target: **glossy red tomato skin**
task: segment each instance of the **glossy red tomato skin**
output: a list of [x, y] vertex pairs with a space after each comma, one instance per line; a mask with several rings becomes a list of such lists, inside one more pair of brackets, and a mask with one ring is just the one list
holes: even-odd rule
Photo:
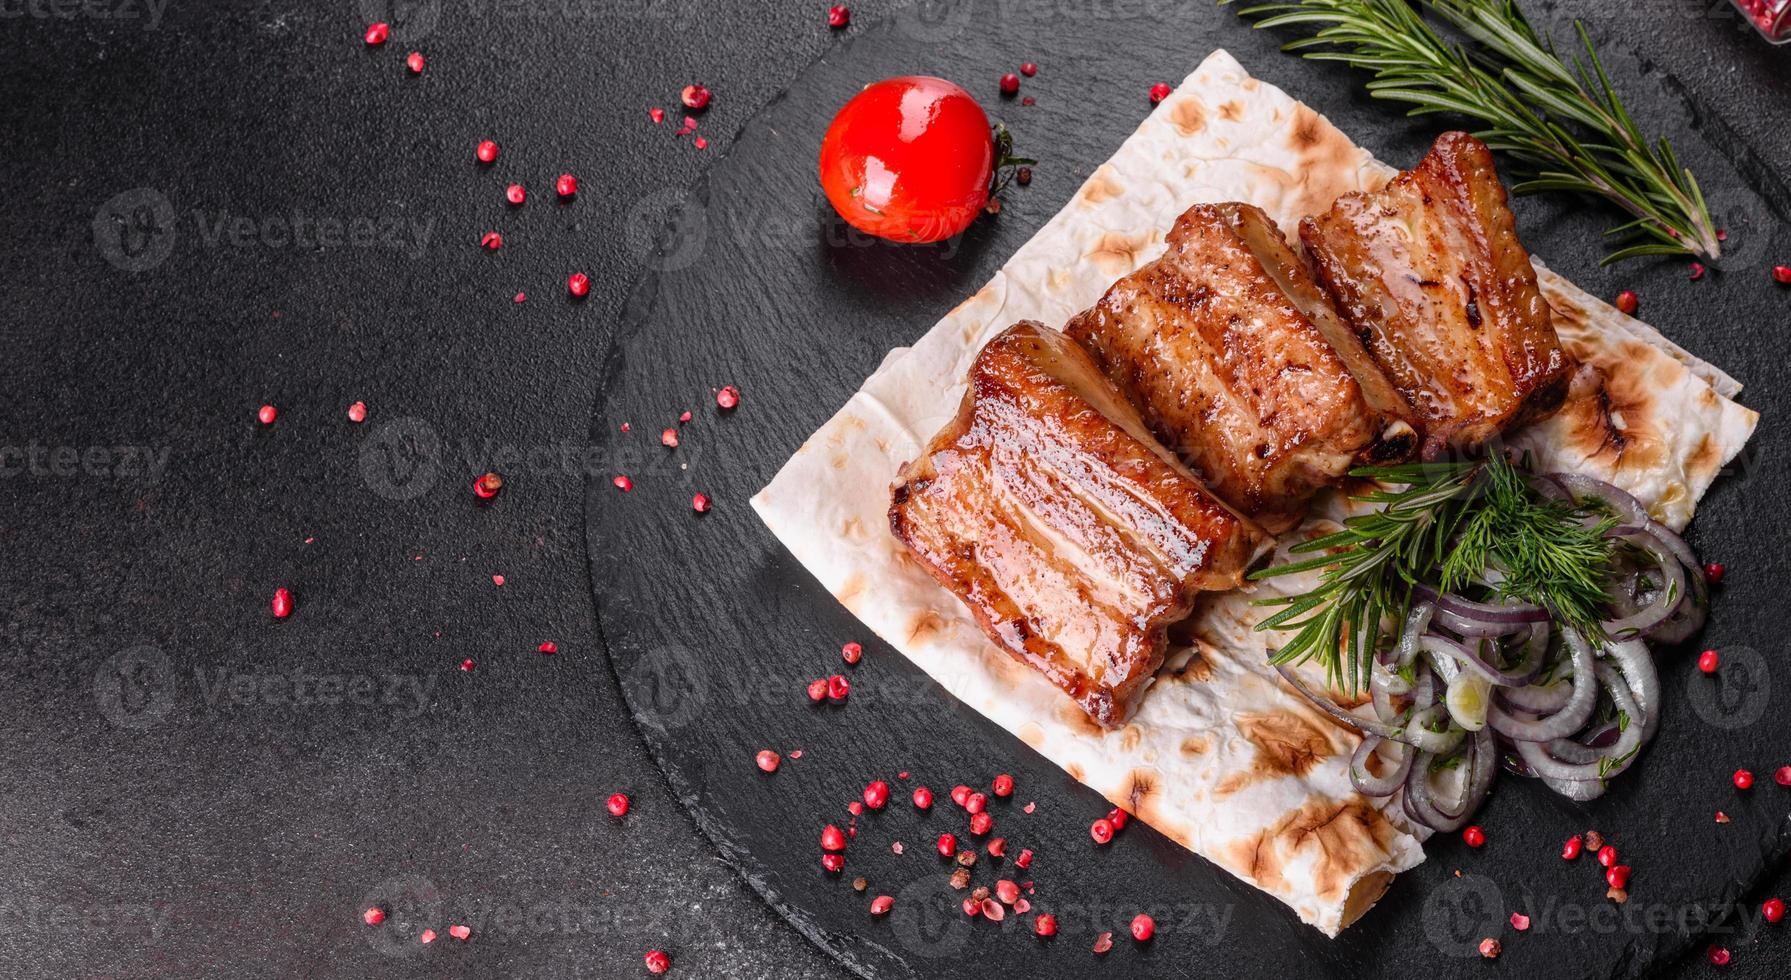
[[819, 162], [822, 187], [832, 206], [852, 226], [871, 235], [901, 242], [934, 242], [962, 233], [986, 205], [995, 151], [988, 118], [976, 100], [957, 84], [930, 76], [901, 76], [872, 84], [849, 101], [834, 118], [822, 143]]

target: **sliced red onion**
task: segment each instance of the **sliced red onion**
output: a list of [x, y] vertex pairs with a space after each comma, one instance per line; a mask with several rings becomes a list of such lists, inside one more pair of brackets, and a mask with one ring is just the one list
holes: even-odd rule
[[1628, 524], [1645, 525], [1651, 521], [1646, 509], [1633, 495], [1607, 482], [1576, 473], [1556, 472], [1546, 476], [1567, 490], [1577, 503], [1583, 503], [1585, 498], [1589, 497], [1602, 502]]
[[1598, 687], [1593, 666], [1593, 652], [1584, 638], [1575, 630], [1564, 626], [1561, 632], [1571, 657], [1573, 669], [1573, 691], [1566, 705], [1552, 715], [1539, 720], [1529, 720], [1518, 717], [1504, 710], [1496, 699], [1488, 710], [1488, 724], [1501, 734], [1518, 741], [1541, 742], [1568, 736], [1583, 727], [1595, 706]]
[[1542, 777], [1543, 784], [1563, 796], [1578, 802], [1588, 802], [1603, 795], [1608, 785], [1601, 780], [1565, 780], [1548, 777]]
[[1620, 640], [1646, 634], [1667, 620], [1688, 597], [1686, 570], [1661, 540], [1643, 527], [1613, 529], [1609, 537], [1626, 541], [1648, 553], [1655, 561], [1662, 579], [1658, 592], [1648, 605], [1631, 614], [1602, 623], [1607, 636]]
[[[1351, 758], [1350, 775], [1351, 783], [1357, 791], [1366, 796], [1379, 798], [1392, 795], [1403, 785], [1412, 763], [1415, 753], [1411, 746], [1387, 741], [1375, 736], [1365, 736]], [[1372, 776], [1367, 765], [1381, 745], [1392, 745], [1399, 754], [1399, 760], [1392, 771], [1381, 777]]]
[[1633, 698], [1636, 708], [1631, 721], [1640, 721], [1642, 729], [1640, 737], [1642, 742], [1650, 741], [1658, 727], [1662, 704], [1662, 689], [1658, 671], [1647, 646], [1638, 639], [1608, 645], [1603, 652], [1621, 674], [1628, 693]]
[[1658, 643], [1670, 645], [1684, 642], [1702, 628], [1708, 613], [1708, 587], [1702, 568], [1689, 547], [1679, 535], [1658, 524], [1646, 525], [1647, 532], [1661, 542], [1685, 568], [1689, 594], [1670, 617], [1652, 630], [1648, 638]]
[[1493, 744], [1490, 731], [1482, 729], [1469, 744], [1464, 764], [1470, 768], [1463, 779], [1460, 793], [1456, 801], [1440, 802], [1434, 798], [1429, 776], [1431, 765], [1436, 757], [1434, 753], [1418, 753], [1406, 778], [1402, 803], [1408, 815], [1418, 822], [1438, 832], [1449, 832], [1464, 826], [1484, 800], [1494, 775]]
[[1570, 680], [1562, 679], [1545, 686], [1533, 685], [1509, 688], [1496, 692], [1496, 697], [1511, 707], [1539, 716], [1553, 714], [1567, 705], [1574, 689]]
[[1436, 722], [1450, 718], [1446, 706], [1439, 703], [1430, 705], [1413, 714], [1401, 740], [1421, 750], [1435, 754], [1442, 754], [1451, 751], [1461, 743], [1466, 734], [1465, 730], [1452, 723], [1446, 724], [1442, 732], [1435, 731]]
[[1366, 735], [1372, 735], [1397, 742], [1409, 744], [1403, 727], [1373, 719], [1364, 718], [1338, 705], [1330, 699], [1315, 692], [1299, 678], [1293, 669], [1286, 665], [1276, 665], [1276, 670], [1286, 682], [1315, 705], [1340, 722]]
[[1644, 721], [1641, 716], [1641, 710], [1621, 675], [1609, 665], [1599, 664], [1596, 669], [1597, 678], [1611, 695], [1619, 711], [1628, 716], [1629, 722], [1615, 742], [1605, 748], [1593, 750], [1596, 756], [1583, 762], [1566, 762], [1561, 755], [1585, 759], [1585, 746], [1563, 740], [1545, 743], [1520, 742], [1517, 748], [1525, 763], [1546, 780], [1587, 781], [1604, 781], [1620, 773], [1632, 765], [1644, 740]]
[[1411, 665], [1419, 652], [1418, 641], [1428, 630], [1435, 608], [1430, 602], [1416, 603], [1408, 615], [1397, 648], [1397, 665], [1402, 668]]
[[1496, 604], [1473, 601], [1452, 593], [1442, 592], [1421, 583], [1414, 586], [1414, 592], [1435, 605], [1435, 621], [1449, 629], [1465, 636], [1498, 636], [1509, 635], [1529, 624], [1548, 621], [1551, 617], [1544, 607], [1532, 603], [1510, 602]]
[[[1472, 673], [1477, 674], [1496, 685], [1504, 687], [1520, 687], [1528, 684], [1540, 671], [1542, 664], [1540, 655], [1534, 655], [1526, 648], [1526, 658], [1512, 671], [1501, 670], [1484, 660], [1479, 654], [1462, 643], [1432, 634], [1422, 638], [1421, 647], [1426, 653], [1443, 660], [1450, 660]], [[1446, 681], [1453, 680], [1451, 674], [1439, 666], [1438, 672]]]

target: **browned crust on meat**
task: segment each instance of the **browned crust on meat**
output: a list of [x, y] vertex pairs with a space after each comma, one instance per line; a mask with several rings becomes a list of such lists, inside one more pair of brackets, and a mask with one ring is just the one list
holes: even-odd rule
[[1434, 457], [1452, 448], [1472, 448], [1505, 431], [1549, 416], [1563, 404], [1573, 363], [1563, 350], [1528, 257], [1517, 238], [1506, 195], [1486, 146], [1466, 133], [1446, 133], [1417, 167], [1396, 176], [1380, 192], [1344, 194], [1327, 212], [1304, 220], [1299, 233], [1317, 276], [1365, 350], [1384, 368], [1411, 406], [1424, 437], [1424, 455]]
[[[1149, 435], [1141, 421], [1073, 341], [1040, 325], [1021, 322], [988, 343], [972, 367], [969, 388], [955, 418], [930, 443], [922, 456], [901, 468], [888, 516], [892, 533], [934, 578], [965, 602], [985, 634], [1010, 656], [1040, 672], [1081, 706], [1067, 713], [1095, 732], [1122, 724], [1163, 659], [1169, 627], [1187, 617], [1198, 590], [1233, 588], [1268, 541], [1264, 532], [1221, 503]], [[939, 628], [937, 615], [911, 623], [913, 643]]]

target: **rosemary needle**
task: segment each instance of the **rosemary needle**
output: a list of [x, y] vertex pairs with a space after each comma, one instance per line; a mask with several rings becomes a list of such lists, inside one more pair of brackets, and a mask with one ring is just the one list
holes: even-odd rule
[[1353, 694], [1367, 686], [1375, 652], [1381, 649], [1385, 621], [1403, 621], [1419, 582], [1450, 592], [1497, 577], [1496, 596], [1542, 605], [1564, 623], [1591, 637], [1602, 637], [1599, 618], [1613, 564], [1613, 547], [1606, 535], [1615, 518], [1586, 521], [1587, 510], [1537, 494], [1525, 473], [1500, 454], [1482, 461], [1420, 464], [1356, 469], [1351, 474], [1383, 485], [1353, 499], [1379, 508], [1347, 519], [1339, 531], [1293, 546], [1292, 553], [1308, 556], [1252, 574], [1258, 580], [1323, 569], [1318, 587], [1302, 594], [1258, 600], [1259, 605], [1281, 607], [1255, 628], [1293, 633], [1271, 658], [1273, 664], [1295, 664], [1316, 658], [1325, 669], [1331, 686]]
[[1620, 245], [1603, 262], [1653, 255], [1690, 255], [1716, 260], [1722, 247], [1698, 183], [1690, 170], [1680, 165], [1669, 142], [1646, 136], [1624, 107], [1583, 26], [1575, 24], [1586, 58], [1563, 59], [1546, 36], [1536, 32], [1514, 0], [1420, 0], [1422, 6], [1453, 31], [1448, 38], [1409, 0], [1300, 0], [1259, 4], [1240, 11], [1260, 28], [1299, 27], [1313, 32], [1284, 46], [1311, 60], [1342, 62], [1374, 74], [1367, 87], [1373, 97], [1411, 104], [1410, 115], [1452, 113], [1474, 119], [1486, 126], [1474, 135], [1516, 160], [1529, 178], [1513, 187], [1519, 194], [1554, 189], [1595, 195], [1623, 209], [1631, 219], [1606, 233]]

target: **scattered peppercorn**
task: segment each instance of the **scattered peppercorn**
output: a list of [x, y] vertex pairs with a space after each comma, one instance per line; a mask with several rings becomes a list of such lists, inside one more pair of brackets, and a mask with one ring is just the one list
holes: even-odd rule
[[1634, 290], [1625, 290], [1617, 294], [1614, 304], [1619, 311], [1627, 315], [1634, 315], [1639, 307], [1639, 296]]
[[370, 25], [364, 33], [364, 42], [369, 46], [381, 46], [388, 40], [390, 29], [389, 24], [382, 22], [377, 22]]
[[1744, 768], [1735, 771], [1733, 778], [1733, 783], [1737, 789], [1743, 790], [1747, 790], [1751, 788], [1754, 780], [1753, 774], [1748, 770]]
[[1155, 924], [1151, 916], [1142, 913], [1134, 917], [1130, 925], [1131, 934], [1136, 941], [1145, 942], [1153, 938]]
[[1720, 654], [1714, 649], [1707, 649], [1700, 654], [1697, 663], [1699, 670], [1706, 674], [1712, 674], [1718, 670], [1720, 663]]
[[998, 85], [1000, 93], [1005, 96], [1012, 96], [1018, 92], [1020, 85], [1019, 75], [1012, 73], [1001, 74]]
[[1173, 90], [1168, 84], [1159, 82], [1153, 85], [1149, 91], [1149, 96], [1151, 104], [1155, 105], [1160, 103], [1170, 95]]
[[755, 757], [755, 762], [758, 768], [767, 773], [775, 773], [781, 764], [781, 758], [776, 752], [767, 749], [758, 751]]
[[1097, 844], [1104, 845], [1112, 840], [1114, 829], [1110, 821], [1104, 818], [1099, 818], [1092, 823], [1089, 832], [1091, 837]]
[[1470, 848], [1480, 848], [1486, 843], [1486, 837], [1484, 831], [1479, 825], [1471, 825], [1463, 830], [1463, 840]]
[[626, 815], [630, 807], [630, 798], [624, 793], [615, 793], [608, 797], [607, 804], [608, 811], [613, 817], [620, 818]]
[[671, 963], [668, 955], [661, 950], [650, 950], [643, 957], [645, 967], [650, 974], [659, 975], [666, 973], [670, 968]]
[[849, 7], [843, 4], [835, 4], [828, 9], [828, 24], [831, 29], [842, 29], [849, 25], [851, 16]]
[[1041, 938], [1048, 938], [1055, 935], [1057, 931], [1057, 925], [1055, 917], [1050, 914], [1041, 913], [1034, 919], [1034, 933]]

